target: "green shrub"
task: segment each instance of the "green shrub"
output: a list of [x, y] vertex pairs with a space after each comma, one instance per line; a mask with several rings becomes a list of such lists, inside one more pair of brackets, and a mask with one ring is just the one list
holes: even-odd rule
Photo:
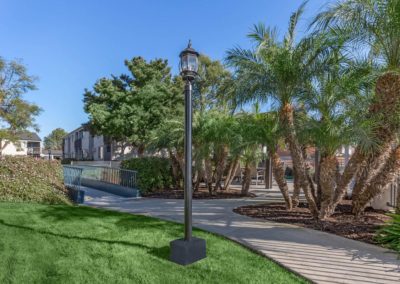
[[0, 201], [30, 202], [34, 202], [52, 204], [66, 204], [70, 203], [66, 194], [66, 190], [63, 184], [62, 168], [59, 161], [52, 161], [44, 160], [28, 157], [16, 157], [6, 156], [0, 158]]
[[151, 192], [159, 190], [169, 189], [172, 185], [172, 171], [170, 162], [168, 159], [155, 157], [145, 157], [141, 158], [135, 158], [121, 162], [121, 168], [132, 170], [138, 171], [137, 177], [138, 187], [142, 193]]
[[77, 160], [73, 158], [64, 158], [61, 160], [61, 164], [64, 165], [70, 165], [71, 163], [72, 162]]
[[378, 231], [377, 237], [377, 241], [392, 249], [396, 251], [400, 254], [400, 214], [391, 214], [389, 215], [393, 218], [387, 224]]

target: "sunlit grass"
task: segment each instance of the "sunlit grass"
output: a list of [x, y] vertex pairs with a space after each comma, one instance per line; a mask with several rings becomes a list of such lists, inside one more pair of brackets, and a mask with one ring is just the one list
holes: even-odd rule
[[0, 283], [305, 283], [306, 281], [287, 271], [273, 262], [248, 250], [237, 244], [209, 233], [195, 230], [195, 235], [207, 239], [207, 259], [186, 267], [169, 262], [169, 242], [182, 236], [182, 225], [151, 218], [84, 207], [14, 203], [0, 203]]

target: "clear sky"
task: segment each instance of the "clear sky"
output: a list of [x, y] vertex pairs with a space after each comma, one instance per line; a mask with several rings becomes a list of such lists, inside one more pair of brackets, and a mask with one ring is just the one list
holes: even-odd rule
[[[246, 36], [253, 24], [260, 22], [278, 27], [281, 33], [285, 33], [290, 14], [301, 4], [302, 0], [200, 0], [196, 1], [170, 0], [10, 0], [0, 0], [0, 56], [9, 59], [22, 59], [27, 66], [30, 74], [38, 76], [38, 90], [28, 94], [25, 98], [40, 105], [43, 111], [37, 121], [41, 128], [40, 137], [46, 136], [52, 129], [59, 127], [71, 131], [87, 120], [82, 101], [84, 88], [91, 88], [98, 78], [115, 74], [127, 73], [123, 63], [125, 59], [141, 56], [147, 59], [166, 58], [176, 74], [177, 70], [179, 52], [186, 46], [188, 39], [192, 39], [194, 48], [214, 59], [223, 59], [227, 49], [236, 45], [249, 46]], [[307, 7], [305, 19], [302, 23], [302, 33], [311, 17], [328, 1], [324, 0], [310, 0]]]

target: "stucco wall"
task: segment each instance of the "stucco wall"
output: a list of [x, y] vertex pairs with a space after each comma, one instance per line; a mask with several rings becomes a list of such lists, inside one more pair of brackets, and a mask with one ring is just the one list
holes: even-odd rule
[[[15, 144], [11, 142], [7, 141], [2, 141], [0, 146], [3, 147], [3, 145], [6, 145], [2, 152], [3, 155], [20, 156], [24, 156], [28, 155], [28, 149], [27, 144], [28, 146], [28, 141], [24, 140], [20, 140], [18, 145], [16, 142]], [[40, 149], [42, 148], [42, 144], [40, 141]], [[39, 155], [40, 153], [42, 151], [39, 151]]]

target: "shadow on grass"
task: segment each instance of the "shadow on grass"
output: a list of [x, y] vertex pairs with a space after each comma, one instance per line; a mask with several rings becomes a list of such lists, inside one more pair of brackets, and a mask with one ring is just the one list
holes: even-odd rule
[[[119, 245], [138, 248], [144, 250], [148, 253], [156, 257], [164, 260], [168, 260], [169, 258], [170, 249], [169, 246], [157, 247], [149, 246], [139, 243], [125, 241], [113, 240], [108, 240], [85, 236], [80, 236], [70, 235], [59, 233], [51, 232], [26, 226], [13, 224], [8, 223], [1, 219], [0, 220], [0, 226], [4, 226], [12, 228], [17, 229], [28, 231], [36, 234], [40, 234], [68, 240], [73, 240], [93, 242], [110, 245]], [[144, 224], [140, 224], [141, 228], [149, 226]], [[152, 218], [146, 218], [146, 221], [152, 221]], [[126, 225], [128, 220], [123, 220]], [[152, 223], [151, 227], [156, 227]], [[138, 226], [137, 222], [132, 222], [137, 224]], [[142, 215], [138, 217], [143, 217]]]
[[126, 230], [151, 229], [162, 230], [166, 231], [173, 236], [179, 236], [182, 231], [182, 225], [169, 222], [154, 218], [141, 215], [136, 215], [108, 210], [99, 208], [82, 207], [72, 206], [62, 206], [54, 205], [41, 208], [37, 211], [43, 219], [47, 219], [52, 222], [59, 222], [88, 221], [91, 219], [105, 220], [104, 221]]

